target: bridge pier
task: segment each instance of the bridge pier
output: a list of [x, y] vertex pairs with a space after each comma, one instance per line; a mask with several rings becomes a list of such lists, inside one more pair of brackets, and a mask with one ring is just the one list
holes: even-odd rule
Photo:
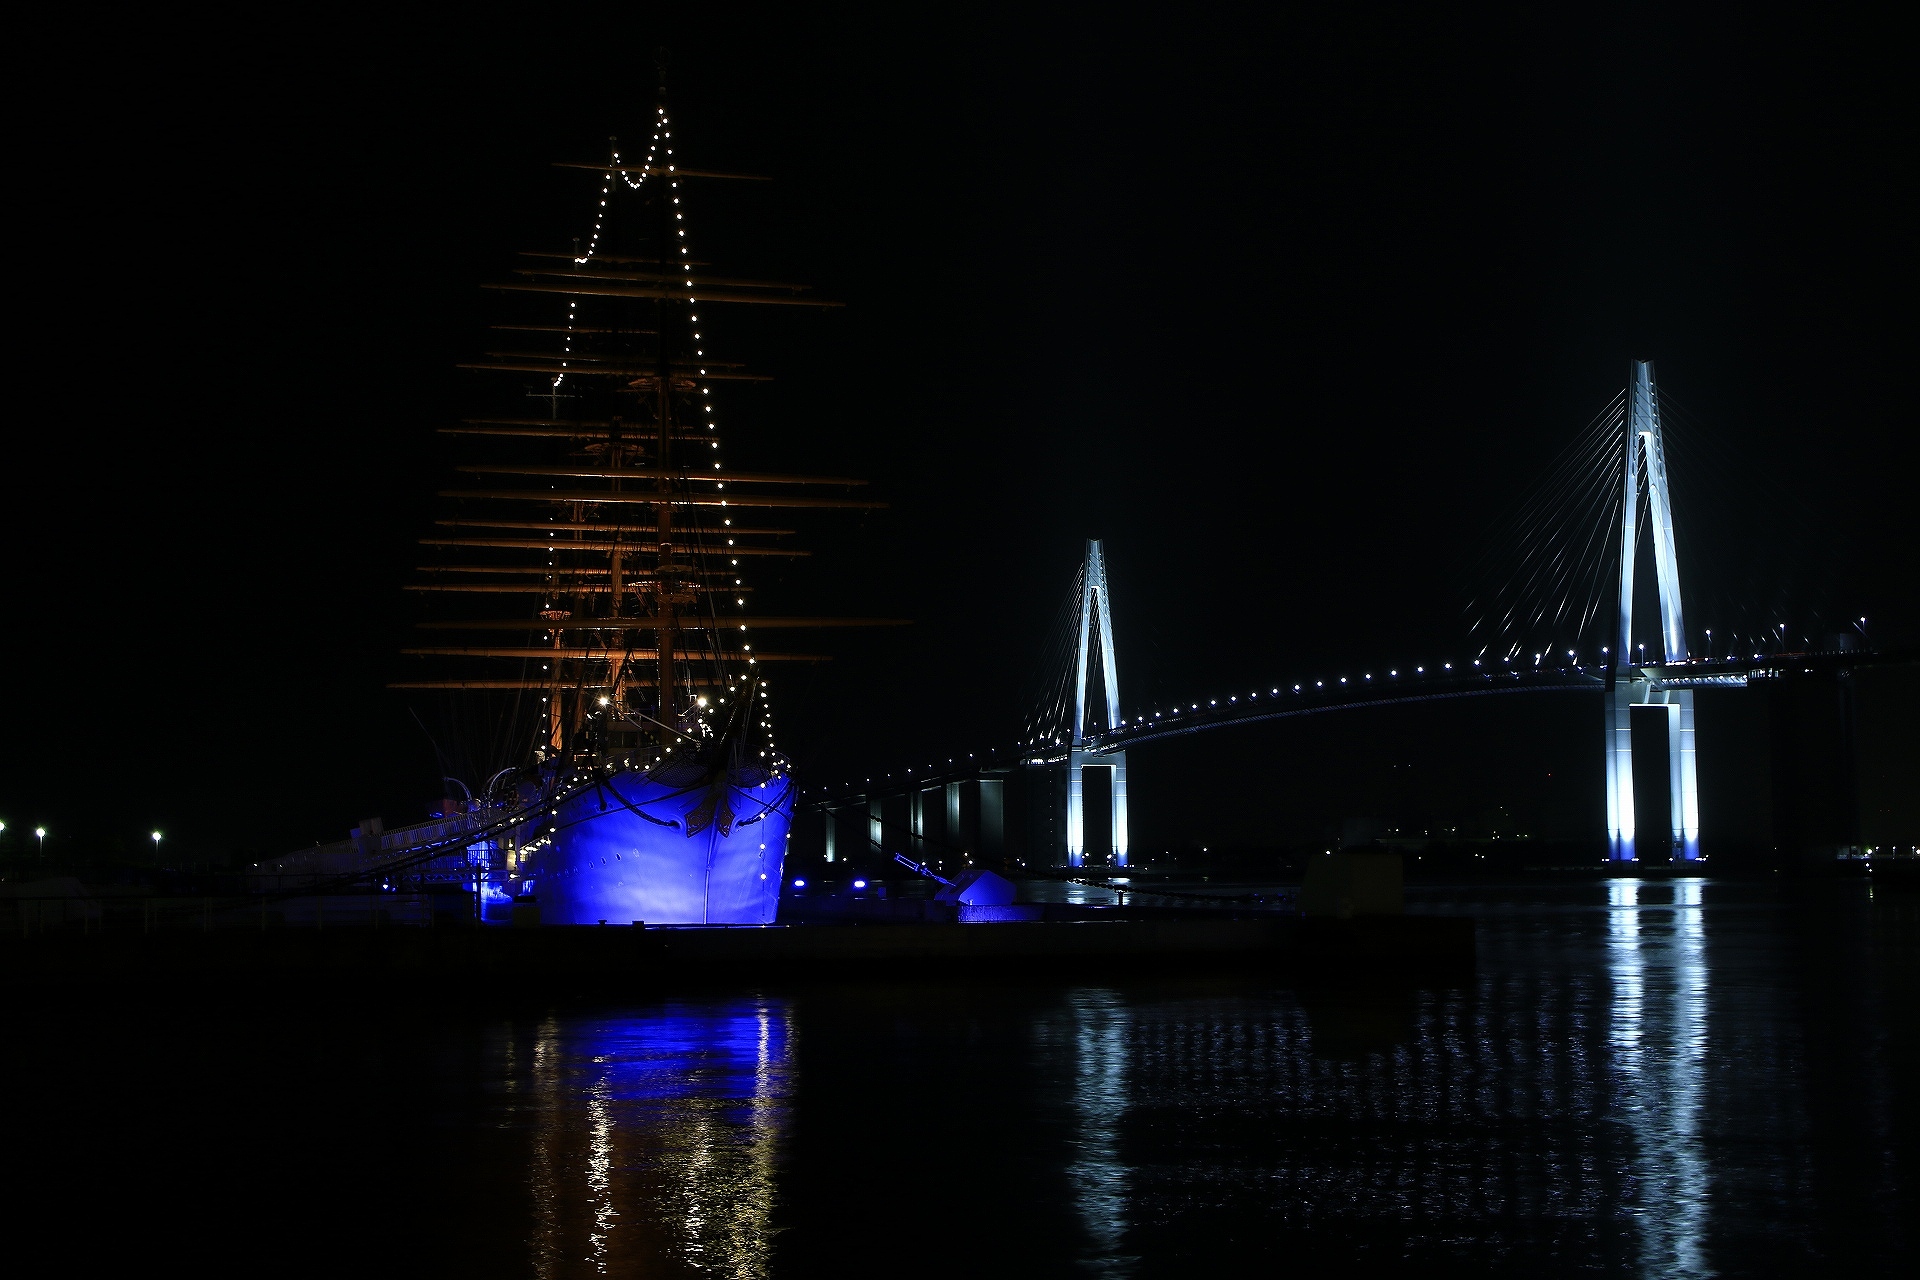
[[1609, 856], [1613, 861], [1637, 861], [1637, 832], [1631, 723], [1633, 706], [1659, 706], [1666, 712], [1669, 797], [1667, 852], [1676, 861], [1698, 860], [1700, 833], [1693, 692], [1689, 689], [1655, 689], [1648, 679], [1621, 679], [1607, 693], [1605, 745]]
[[1088, 771], [1105, 772], [1104, 786], [1095, 788], [1106, 802], [1107, 818], [1100, 847], [1091, 851], [1103, 857], [1114, 867], [1128, 866], [1128, 817], [1125, 751], [1094, 752], [1075, 747], [1071, 750], [1069, 760], [1067, 819], [1067, 865], [1076, 868], [1085, 866], [1089, 847], [1086, 817], [1086, 775]]
[[1635, 703], [1630, 685], [1619, 684], [1606, 692], [1605, 752], [1607, 816], [1610, 860], [1634, 862], [1636, 832], [1631, 735], [1631, 706]]

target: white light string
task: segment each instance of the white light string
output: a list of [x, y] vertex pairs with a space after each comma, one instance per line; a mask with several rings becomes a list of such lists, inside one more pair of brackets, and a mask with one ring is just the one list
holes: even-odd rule
[[[657, 107], [654, 129], [646, 159], [637, 178], [624, 170], [617, 145], [610, 150], [610, 164], [604, 174], [587, 251], [571, 258], [577, 269], [591, 262], [606, 231], [617, 174], [628, 190], [640, 191], [649, 176], [666, 176], [674, 215], [674, 229], [685, 299], [689, 304], [696, 360], [704, 360], [704, 337], [699, 328], [698, 302], [671, 144], [671, 121], [663, 104]], [[787, 762], [779, 754], [773, 738], [772, 712], [766, 698], [766, 684], [757, 686], [761, 702], [759, 727], [766, 731], [766, 750], [758, 753], [775, 773], [783, 773]], [[567, 376], [578, 317], [578, 299], [568, 300], [560, 373], [554, 376], [549, 388], [557, 393]], [[705, 367], [699, 367], [695, 386], [712, 449], [720, 450]], [[755, 687], [743, 678], [739, 689], [729, 683], [729, 693], [751, 695]], [[741, 652], [750, 668], [758, 665], [751, 655], [751, 645], [743, 639]], [[731, 533], [731, 518], [723, 518], [723, 533]], [[736, 598], [736, 607], [744, 608], [744, 595]], [[738, 558], [730, 558], [730, 566], [738, 571]], [[722, 471], [721, 460], [714, 460], [714, 471]], [[733, 586], [743, 588], [743, 580], [735, 577]], [[716, 479], [716, 488], [724, 491], [724, 481]], [[725, 545], [733, 547], [736, 540], [728, 536]], [[743, 622], [738, 629], [745, 634], [747, 627]]]
[[[675, 230], [683, 281], [697, 360], [704, 359], [703, 335], [699, 328], [698, 301], [680, 199], [671, 146], [667, 144], [665, 167], [674, 212]], [[758, 753], [775, 773], [784, 772], [784, 760], [779, 756], [773, 739], [772, 718], [766, 683], [753, 684], [744, 680], [747, 697], [757, 693], [761, 703], [761, 726], [766, 732], [766, 749]], [[703, 384], [708, 371], [701, 366], [697, 371], [696, 388], [707, 431], [717, 438], [717, 424], [714, 420], [709, 388]], [[658, 108], [656, 147], [671, 140], [670, 120], [663, 105]], [[751, 657], [751, 644], [746, 641], [747, 626], [743, 621], [738, 627], [743, 636], [742, 651], [749, 667], [757, 666], [757, 659]], [[738, 557], [730, 557], [730, 567], [738, 569]], [[736, 607], [744, 608], [744, 595], [736, 598]], [[723, 530], [731, 527], [730, 517], [723, 517]], [[715, 438], [710, 441], [712, 449], [718, 451], [720, 442]], [[722, 471], [722, 462], [716, 458], [713, 470]], [[716, 481], [716, 489], [724, 490], [724, 481]], [[735, 588], [743, 585], [741, 578], [735, 578]], [[733, 546], [735, 540], [728, 537], [727, 546]], [[715, 649], [719, 652], [717, 631]]]
[[[637, 180], [623, 171], [617, 145], [611, 149], [610, 168], [605, 172], [587, 253], [573, 258], [576, 267], [587, 264], [594, 256], [605, 227], [614, 180], [617, 173], [629, 189], [637, 191], [642, 188], [647, 177], [655, 170], [666, 122], [665, 107], [659, 107], [654, 134], [642, 172]], [[567, 314], [567, 330], [563, 345], [562, 372], [554, 377], [550, 388], [557, 392], [565, 379], [577, 315], [577, 299], [569, 300]]]
[[[647, 176], [664, 170], [674, 214], [674, 231], [697, 360], [704, 359], [703, 334], [699, 328], [698, 301], [692, 267], [671, 144], [671, 121], [663, 104], [656, 108], [655, 130], [641, 181], [626, 177], [626, 186], [638, 191]], [[744, 691], [729, 684], [729, 691], [738, 696], [751, 696], [757, 691], [761, 704], [759, 727], [766, 731], [766, 749], [758, 753], [775, 773], [784, 773], [785, 763], [773, 739], [772, 715], [765, 681], [756, 687], [743, 679]], [[718, 437], [710, 397], [711, 389], [703, 383], [708, 371], [699, 366], [695, 389], [699, 397], [705, 427], [710, 436]], [[610, 170], [603, 190], [600, 216], [604, 220], [607, 196], [614, 170]], [[757, 666], [757, 659], [751, 657], [751, 645], [743, 638], [741, 651], [750, 667]], [[588, 257], [597, 245], [602, 223], [597, 221]], [[731, 529], [731, 517], [723, 517], [723, 530]], [[744, 609], [744, 594], [736, 598], [736, 607]], [[738, 569], [738, 557], [730, 557], [730, 567]], [[712, 450], [719, 451], [717, 437], [710, 440]], [[714, 460], [714, 471], [722, 470], [721, 460]], [[744, 622], [738, 625], [744, 637], [748, 627]], [[735, 578], [733, 586], [743, 587], [742, 578]], [[727, 546], [735, 546], [735, 539], [727, 537]], [[724, 481], [716, 481], [717, 489], [724, 490]], [[572, 307], [570, 303], [569, 330], [572, 326]], [[577, 265], [588, 259], [576, 258]], [[617, 151], [613, 162], [618, 165]]]

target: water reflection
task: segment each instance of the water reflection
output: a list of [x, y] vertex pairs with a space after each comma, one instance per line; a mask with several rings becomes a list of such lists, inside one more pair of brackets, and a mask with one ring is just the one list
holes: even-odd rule
[[[532, 1214], [531, 1263], [542, 1277], [672, 1271], [747, 1277], [767, 1274], [776, 1159], [788, 1112], [791, 1032], [789, 1009], [779, 1002], [744, 1001], [674, 1006], [641, 1015], [572, 1021], [549, 1019], [534, 1029], [523, 1090], [533, 1126], [528, 1179]], [[520, 1045], [506, 1045], [508, 1080]]]
[[[793, 986], [785, 997], [689, 999], [615, 1013], [531, 1018], [405, 1002], [24, 1009], [37, 1036], [0, 1060], [19, 1147], [35, 1154], [23, 1217], [83, 1242], [117, 1235], [145, 1251], [110, 1271], [135, 1271], [157, 1248], [209, 1257], [233, 1272], [295, 1249], [299, 1270], [518, 1275], [1168, 1274], [1877, 1275], [1911, 1271], [1920, 1129], [1904, 1083], [1920, 1075], [1920, 900], [1851, 884], [1677, 880], [1414, 889], [1412, 907], [1479, 917], [1476, 971], [1401, 989], [1255, 973], [1142, 977], [1100, 983], [867, 981]], [[127, 1088], [128, 1045], [140, 1047], [142, 1089]], [[206, 1203], [228, 1210], [208, 1229]]]
[[513, 1168], [537, 1274], [822, 1274], [873, 1271], [881, 1260], [933, 1274], [966, 1258], [929, 1240], [1012, 1241], [1037, 1272], [1136, 1275], [1175, 1259], [1194, 1274], [1236, 1274], [1255, 1267], [1394, 1266], [1673, 1276], [1764, 1273], [1775, 1260], [1820, 1258], [1804, 1067], [1791, 993], [1775, 976], [1781, 927], [1735, 885], [1625, 879], [1480, 901], [1482, 959], [1472, 979], [1440, 984], [1202, 976], [1081, 986], [877, 984], [795, 989], [789, 1000], [687, 1002], [621, 1018], [550, 1020], [515, 1033], [506, 1062], [531, 1163]]
[[1110, 990], [1080, 990], [1070, 995], [1068, 1015], [1074, 1059], [1073, 1105], [1077, 1121], [1068, 1173], [1075, 1206], [1091, 1248], [1082, 1263], [1095, 1275], [1130, 1275], [1135, 1260], [1122, 1252], [1127, 1229], [1129, 1175], [1120, 1151], [1120, 1136], [1129, 1101], [1128, 1051], [1131, 1026], [1130, 1011], [1117, 993]]
[[1608, 947], [1613, 993], [1610, 1033], [1617, 1113], [1629, 1129], [1641, 1274], [1701, 1276], [1713, 1274], [1705, 1248], [1710, 1177], [1701, 1137], [1703, 1076], [1708, 1045], [1708, 976], [1701, 881], [1688, 879], [1661, 888], [1635, 880], [1615, 880], [1608, 885]]

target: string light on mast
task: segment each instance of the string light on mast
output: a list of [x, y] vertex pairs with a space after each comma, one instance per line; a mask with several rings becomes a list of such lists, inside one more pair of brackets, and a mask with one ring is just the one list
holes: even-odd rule
[[[593, 228], [585, 255], [577, 255], [572, 259], [576, 267], [587, 265], [595, 255], [606, 226], [610, 198], [616, 176], [631, 190], [641, 190], [648, 176], [656, 170], [661, 141], [666, 128], [666, 114], [663, 106], [658, 108], [655, 130], [646, 160], [637, 179], [623, 168], [617, 142], [610, 149], [610, 165], [604, 175]], [[577, 315], [578, 300], [568, 302], [567, 331], [563, 340], [562, 369], [567, 368]], [[555, 376], [551, 385], [557, 392], [566, 376], [564, 372]]]

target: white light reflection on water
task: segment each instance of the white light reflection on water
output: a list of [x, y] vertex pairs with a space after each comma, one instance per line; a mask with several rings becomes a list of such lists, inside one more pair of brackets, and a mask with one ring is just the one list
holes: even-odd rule
[[1706, 1276], [1715, 1274], [1704, 1249], [1709, 1203], [1709, 1172], [1702, 1145], [1703, 1076], [1708, 1046], [1707, 998], [1709, 973], [1705, 947], [1702, 882], [1686, 878], [1670, 885], [1670, 905], [1643, 900], [1664, 892], [1638, 880], [1615, 880], [1608, 885], [1608, 945], [1613, 994], [1610, 1035], [1617, 1109], [1629, 1129], [1634, 1185], [1631, 1192], [1639, 1238], [1641, 1273], [1650, 1276]]
[[618, 1213], [613, 1201], [611, 1173], [613, 1150], [613, 1120], [611, 1115], [609, 1082], [604, 1077], [589, 1086], [587, 1107], [590, 1130], [589, 1160], [586, 1179], [594, 1212], [593, 1229], [588, 1239], [588, 1258], [599, 1272], [606, 1273], [608, 1257], [608, 1237]]
[[779, 1002], [719, 1001], [676, 1005], [625, 1017], [546, 1020], [536, 1031], [528, 1101], [533, 1111], [531, 1169], [533, 1270], [542, 1277], [651, 1272], [673, 1263], [703, 1273], [740, 1277], [767, 1275], [775, 1197], [775, 1166], [789, 1111], [792, 1036], [789, 1010]]
[[1071, 1057], [1069, 1080], [1076, 1123], [1071, 1139], [1067, 1177], [1088, 1247], [1081, 1261], [1084, 1272], [1117, 1277], [1132, 1274], [1137, 1258], [1122, 1253], [1128, 1228], [1130, 1173], [1120, 1151], [1121, 1128], [1129, 1103], [1128, 1055], [1133, 1015], [1116, 991], [1083, 988], [1070, 995], [1065, 1025]]

